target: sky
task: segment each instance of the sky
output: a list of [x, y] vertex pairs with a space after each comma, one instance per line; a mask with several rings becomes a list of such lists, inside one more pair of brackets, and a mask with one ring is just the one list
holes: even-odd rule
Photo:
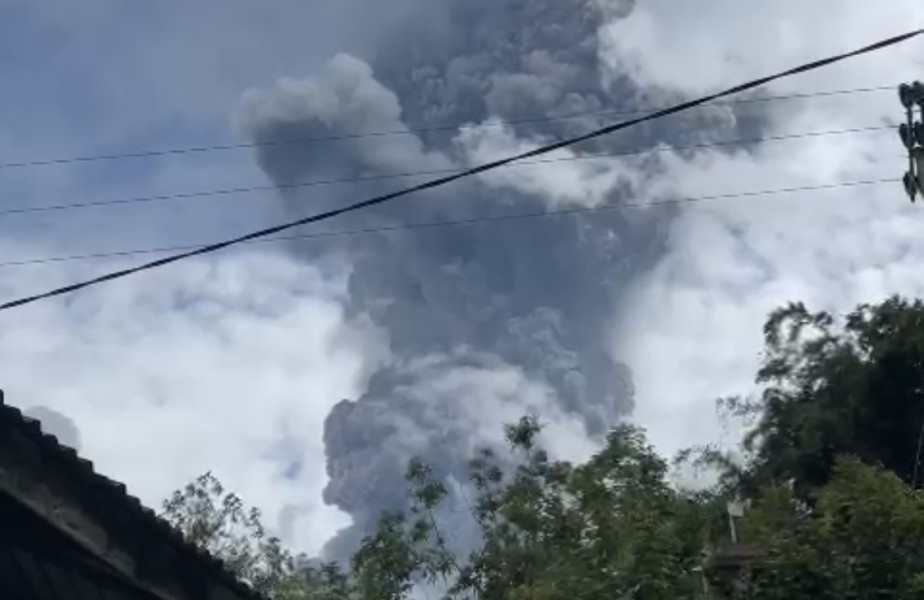
[[[716, 397], [752, 393], [765, 315], [791, 299], [837, 313], [896, 293], [922, 295], [920, 205], [909, 204], [898, 182], [658, 205], [679, 199], [899, 178], [906, 166], [892, 125], [902, 116], [895, 91], [878, 89], [712, 109], [608, 141], [604, 149], [659, 149], [646, 157], [566, 161], [499, 172], [458, 191], [411, 199], [375, 219], [403, 223], [533, 206], [555, 209], [641, 202], [620, 223], [588, 218], [581, 229], [499, 224], [473, 238], [491, 252], [462, 251], [451, 233], [388, 242], [256, 244], [0, 314], [0, 383], [9, 402], [42, 417], [47, 426], [151, 506], [206, 469], [258, 506], [290, 545], [313, 554], [364, 512], [347, 497], [362, 491], [343, 471], [363, 472], [359, 463], [443, 444], [496, 443], [500, 424], [528, 408], [542, 411], [550, 424], [549, 442], [560, 457], [581, 458], [596, 447], [595, 424], [626, 418], [647, 428], [652, 442], [666, 456], [692, 444], [736, 441], [713, 411]], [[417, 171], [469, 165], [547, 141], [571, 130], [513, 125], [516, 119], [655, 105], [701, 94], [924, 25], [924, 6], [912, 0], [743, 3], [726, 0], [699, 3], [568, 0], [565, 14], [503, 12], [498, 2], [395, 2], [306, 0], [136, 3], [0, 0], [0, 163], [261, 141], [280, 133], [405, 131], [405, 136], [364, 138], [339, 145], [193, 153], [148, 158], [0, 168], [0, 211], [255, 186], [258, 192], [0, 215], [0, 262], [200, 243], [230, 237], [380, 188], [376, 184], [292, 193], [272, 189], [294, 179]], [[918, 41], [769, 86], [767, 96], [889, 87], [924, 76], [924, 41]], [[0, 302], [138, 262], [143, 256], [0, 267]], [[611, 370], [590, 368], [598, 344], [632, 373], [633, 399], [587, 408], [587, 392], [568, 394], [575, 370], [587, 374], [582, 391]], [[489, 34], [516, 28], [517, 18], [549, 48], [507, 49], [460, 31], [474, 22]], [[492, 336], [465, 326], [485, 300], [498, 301], [507, 336]], [[731, 147], [679, 149], [680, 145], [755, 136], [802, 137]], [[565, 256], [582, 262], [573, 272], [555, 266], [553, 249], [583, 239], [594, 241]], [[409, 424], [356, 431], [379, 415], [424, 414]], [[451, 125], [445, 139], [408, 132], [422, 125]], [[410, 299], [394, 282], [422, 283], [424, 301]], [[614, 279], [599, 279], [620, 260], [632, 263]], [[430, 428], [453, 435], [417, 441]], [[521, 356], [525, 346], [537, 347], [542, 359]], [[496, 266], [514, 283], [494, 284]]]

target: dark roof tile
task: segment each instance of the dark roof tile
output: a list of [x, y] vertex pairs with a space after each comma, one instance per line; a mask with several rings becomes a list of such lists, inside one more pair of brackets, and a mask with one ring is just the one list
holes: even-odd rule
[[224, 584], [243, 597], [252, 600], [264, 600], [261, 596], [227, 569], [224, 562], [204, 549], [186, 541], [182, 534], [148, 507], [144, 506], [138, 498], [128, 493], [125, 485], [95, 472], [92, 461], [79, 456], [75, 449], [62, 445], [54, 435], [43, 432], [39, 421], [25, 415], [18, 408], [5, 404], [3, 391], [0, 389], [0, 422], [6, 420], [26, 434], [38, 445], [59, 459], [76, 467], [75, 471], [83, 478], [83, 484], [115, 494], [115, 499], [127, 507], [131, 512], [145, 521], [153, 528], [159, 531], [184, 552], [200, 561]]

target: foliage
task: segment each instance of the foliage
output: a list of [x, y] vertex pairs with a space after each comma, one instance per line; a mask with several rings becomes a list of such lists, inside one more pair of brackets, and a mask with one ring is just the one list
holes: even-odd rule
[[517, 461], [513, 466], [489, 449], [481, 450], [471, 463], [469, 510], [482, 539], [467, 556], [457, 556], [448, 548], [438, 517], [449, 492], [423, 461], [411, 461], [407, 473], [411, 509], [383, 515], [378, 529], [365, 539], [346, 570], [334, 565], [313, 565], [283, 549], [278, 540], [267, 535], [256, 510], [247, 508], [207, 473], [165, 502], [165, 517], [195, 543], [223, 559], [240, 577], [271, 598], [290, 600], [397, 600], [412, 597], [422, 583], [443, 591], [448, 600], [602, 600], [617, 599], [652, 600], [703, 597], [703, 567], [728, 549], [726, 501], [744, 497], [750, 509], [736, 525], [748, 554], [732, 595], [755, 600], [924, 598], [924, 496], [914, 489], [924, 476], [919, 458], [924, 420], [924, 303], [892, 298], [877, 306], [860, 306], [839, 324], [829, 313], [812, 313], [799, 303], [775, 311], [764, 326], [766, 352], [756, 379], [763, 389], [758, 398], [723, 400], [726, 412], [750, 419], [751, 427], [743, 440], [746, 460], [739, 462], [709, 446], [687, 455], [701, 465], [719, 466], [722, 477], [713, 489], [692, 493], [668, 485], [666, 463], [651, 449], [640, 430], [623, 424], [609, 433], [604, 447], [582, 465], [553, 461], [541, 447], [542, 429], [536, 416], [506, 427], [506, 437]]
[[448, 492], [422, 461], [411, 461], [407, 473], [413, 507], [405, 514], [384, 514], [377, 531], [362, 542], [347, 575], [332, 565], [311, 569], [300, 565], [271, 538], [267, 539], [257, 511], [245, 509], [237, 497], [227, 493], [211, 475], [203, 476], [165, 503], [165, 516], [192, 540], [226, 561], [244, 579], [272, 598], [319, 598], [334, 600], [395, 600], [408, 597], [418, 583], [427, 582], [445, 590], [447, 598], [531, 599], [632, 597], [643, 600], [689, 596], [701, 587], [700, 565], [706, 534], [702, 499], [675, 491], [666, 482], [667, 465], [651, 450], [640, 431], [626, 425], [611, 432], [604, 449], [581, 466], [551, 461], [537, 443], [540, 425], [532, 416], [506, 429], [508, 441], [521, 458], [519, 466], [506, 473], [492, 451], [482, 450], [471, 464], [471, 487], [478, 493], [471, 507], [472, 520], [482, 529], [482, 543], [466, 558], [454, 556], [448, 549], [435, 514]]
[[917, 484], [923, 478], [917, 458], [924, 417], [924, 303], [894, 297], [878, 305], [860, 305], [839, 327], [831, 315], [824, 312], [811, 313], [801, 304], [791, 304], [771, 314], [765, 326], [765, 357], [755, 380], [764, 388], [760, 397], [749, 401], [726, 402], [725, 408], [740, 416], [752, 416], [758, 421], [743, 441], [751, 460], [739, 477], [745, 491], [752, 494], [762, 485], [793, 482], [798, 496], [805, 499], [828, 481], [838, 455], [853, 455], [871, 464], [880, 464], [908, 483]]
[[236, 494], [226, 491], [220, 482], [210, 473], [206, 473], [173, 494], [163, 505], [162, 517], [183, 534], [188, 541], [201, 547], [225, 563], [226, 568], [261, 594], [280, 600], [299, 600], [305, 598], [337, 600], [347, 597], [339, 595], [345, 584], [334, 566], [308, 567], [302, 557], [293, 557], [281, 544], [278, 538], [267, 535], [259, 510], [255, 508], [247, 508]]
[[[422, 461], [411, 462], [407, 474], [413, 504], [408, 514], [385, 514], [376, 532], [364, 540], [347, 573], [332, 565], [308, 568], [279, 548], [278, 542], [260, 545], [264, 535], [257, 513], [247, 511], [208, 474], [166, 503], [171, 520], [220, 557], [248, 557], [230, 564], [269, 597], [290, 600], [398, 600], [410, 597], [422, 581], [444, 589], [446, 599], [533, 600], [628, 598], [646, 600], [702, 597], [704, 552], [724, 546], [725, 495], [713, 492], [685, 493], [672, 488], [666, 481], [666, 464], [651, 450], [640, 431], [627, 425], [614, 429], [602, 450], [582, 465], [550, 461], [536, 442], [540, 429], [535, 418], [526, 418], [506, 431], [509, 442], [522, 458], [517, 469], [505, 473], [492, 451], [483, 450], [471, 465], [471, 482], [477, 493], [471, 515], [483, 533], [482, 543], [465, 559], [449, 552], [435, 514], [448, 492]], [[829, 482], [820, 488], [813, 506], [801, 501], [788, 486], [767, 487], [755, 496], [738, 530], [748, 546], [759, 548], [759, 558], [740, 578], [737, 598], [803, 600], [894, 598], [898, 600], [924, 598], [924, 497], [891, 472], [850, 458], [837, 459]]]
[[839, 459], [834, 467], [831, 481], [820, 490], [817, 506], [809, 511], [785, 488], [767, 489], [742, 523], [743, 536], [763, 549], [763, 559], [751, 575], [743, 596], [755, 600], [769, 599], [814, 600], [853, 598], [924, 598], [924, 547], [920, 542], [924, 533], [924, 496], [912, 490], [892, 473], [866, 465], [855, 459]]
[[[550, 461], [536, 443], [540, 427], [535, 418], [525, 418], [507, 429], [507, 439], [523, 460], [512, 474], [503, 473], [492, 452], [485, 450], [472, 463], [471, 481], [479, 494], [471, 514], [482, 530], [483, 543], [461, 564], [446, 551], [439, 528], [431, 516], [446, 492], [439, 483], [432, 481], [426, 468], [414, 463], [409, 471], [415, 501], [410, 522], [392, 516], [384, 520], [377, 534], [366, 540], [354, 563], [354, 572], [361, 581], [377, 581], [378, 590], [362, 587], [365, 598], [396, 599], [407, 593], [417, 576], [433, 582], [445, 581], [448, 598], [516, 599], [595, 598], [671, 599], [692, 594], [702, 586], [695, 568], [700, 564], [704, 538], [699, 504], [671, 489], [665, 481], [666, 465], [646, 444], [640, 431], [624, 425], [610, 433], [605, 448], [582, 466]], [[381, 578], [383, 565], [391, 565], [390, 577]]]

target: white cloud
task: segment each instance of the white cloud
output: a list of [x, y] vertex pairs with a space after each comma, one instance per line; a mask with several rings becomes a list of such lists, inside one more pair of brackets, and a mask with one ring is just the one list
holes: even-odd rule
[[[610, 192], [620, 186], [637, 192], [645, 176], [637, 160], [608, 157], [592, 158], [583, 157], [570, 149], [561, 149], [536, 158], [528, 159], [507, 167], [483, 173], [479, 176], [486, 184], [499, 188], [510, 189], [542, 199], [551, 207], [574, 205], [595, 206], [603, 203]], [[456, 140], [470, 168], [537, 149], [552, 140], [528, 140], [520, 138], [501, 122], [492, 120], [478, 126], [467, 127], [461, 131]]]
[[[639, 399], [636, 419], [648, 428], [656, 445], [667, 454], [694, 443], [736, 441], [723, 433], [714, 413], [714, 400], [721, 395], [750, 392], [762, 345], [761, 328], [768, 311], [789, 300], [803, 300], [813, 308], [844, 312], [860, 301], [876, 301], [892, 293], [923, 294], [924, 283], [916, 274], [924, 256], [924, 239], [919, 235], [920, 207], [909, 205], [899, 183], [714, 201], [687, 205], [671, 230], [670, 251], [633, 291], [631, 305], [623, 316], [620, 340], [629, 342], [629, 361], [635, 372]], [[724, 0], [694, 6], [657, 0], [641, 4], [631, 17], [612, 26], [605, 51], [615, 69], [627, 69], [638, 83], [692, 95], [868, 43], [924, 22], [924, 6], [916, 2], [892, 2], [882, 6], [860, 1], [803, 3], [786, 1], [748, 6]], [[665, 159], [666, 177], [658, 184], [660, 194], [695, 196], [899, 177], [903, 169], [902, 148], [893, 131], [818, 137], [770, 143], [730, 154], [708, 151]], [[847, 95], [774, 103], [768, 111], [769, 135], [874, 126], [901, 115], [896, 96], [891, 92]], [[893, 83], [924, 74], [920, 40], [908, 45], [774, 85], [773, 91], [844, 89]]]
[[[13, 405], [58, 411], [78, 426], [82, 449], [102, 473], [124, 482], [152, 508], [174, 488], [209, 468], [247, 500], [264, 508], [271, 524], [280, 516], [292, 545], [310, 551], [318, 549], [346, 518], [320, 502], [325, 480], [321, 425], [332, 404], [361, 388], [366, 349], [350, 340], [367, 337], [344, 330], [340, 299], [345, 283], [281, 256], [257, 253], [182, 264], [0, 315], [0, 385]], [[23, 59], [4, 71], [7, 100], [0, 112], [0, 162], [93, 155], [229, 142], [228, 116], [245, 88], [313, 68], [335, 51], [365, 51], [410, 2], [376, 4], [355, 0], [329, 4], [286, 2], [272, 6], [246, 0], [178, 6], [130, 5], [115, 7], [93, 0], [77, 9], [68, 1], [33, 2], [0, 2], [0, 38]], [[0, 225], [0, 261], [202, 242], [252, 230], [282, 217], [269, 192], [251, 200], [242, 195], [134, 204], [93, 210], [4, 216]], [[46, 166], [40, 169], [0, 169], [0, 208], [83, 202], [267, 184], [248, 152], [220, 152], [123, 161]], [[17, 297], [139, 261], [135, 260], [0, 269], [0, 298]], [[372, 19], [354, 19], [359, 6]]]
[[[680, 3], [669, 0], [652, 0], [637, 4], [629, 18], [612, 22], [603, 36], [603, 56], [616, 72], [630, 74], [638, 83], [697, 94], [738, 83], [746, 79], [775, 72], [799, 63], [850, 50], [921, 26], [924, 22], [924, 6], [913, 0], [893, 0], [875, 5], [865, 0], [820, 0], [808, 3], [797, 0], [743, 4], [734, 0], [712, 0], [707, 3]], [[797, 76], [774, 86], [790, 88], [813, 82], [824, 82], [836, 87], [858, 81], [892, 83], [892, 78], [913, 75], [911, 71], [902, 72], [915, 58], [920, 65], [920, 41], [875, 56], [863, 58], [808, 75]]]
[[[579, 417], [566, 414], [557, 403], [554, 390], [543, 382], [531, 379], [521, 370], [499, 362], [491, 366], [469, 367], [454, 366], [447, 368], [442, 363], [442, 357], [430, 357], [411, 365], [411, 369], [422, 375], [420, 382], [406, 393], [417, 401], [423, 412], [443, 412], [456, 409], [458, 397], [466, 399], [461, 411], [451, 416], [460, 431], [470, 432], [469, 449], [472, 453], [484, 446], [491, 447], [507, 445], [504, 435], [504, 426], [516, 422], [525, 415], [538, 415], [543, 426], [542, 441], [554, 459], [584, 461], [598, 448], [598, 444], [588, 438], [583, 424]], [[434, 418], [433, 423], [439, 423], [442, 419]]]
[[[361, 381], [363, 356], [344, 338], [340, 302], [344, 281], [323, 278], [316, 269], [273, 254], [229, 254], [211, 261], [190, 262], [116, 282], [68, 298], [48, 301], [0, 315], [0, 378], [9, 402], [26, 409], [40, 404], [70, 417], [80, 429], [83, 455], [95, 461], [97, 470], [126, 484], [149, 505], [158, 508], [161, 498], [197, 475], [210, 470], [248, 501], [262, 507], [274, 527], [285, 514], [296, 515], [283, 532], [295, 547], [315, 552], [347, 518], [320, 502], [320, 492], [326, 482], [321, 435], [323, 420], [334, 402], [354, 394]], [[4, 271], [0, 291], [6, 298], [84, 276], [90, 268], [39, 268]], [[101, 264], [93, 267], [104, 271], [113, 265]], [[16, 253], [7, 245], [4, 257]]]
[[[361, 390], [365, 352], [346, 340], [340, 303], [344, 282], [277, 255], [256, 253], [180, 265], [0, 315], [0, 380], [9, 401], [24, 408], [43, 405], [70, 417], [80, 429], [83, 453], [151, 505], [195, 475], [209, 469], [274, 519], [285, 522], [290, 542], [301, 550], [316, 551], [345, 518], [319, 502], [324, 476], [322, 423], [332, 404]], [[638, 394], [637, 420], [650, 428], [653, 440], [665, 452], [720, 436], [711, 401], [719, 395], [749, 390], [760, 347], [760, 328], [767, 311], [790, 298], [838, 311], [892, 292], [924, 293], [918, 273], [924, 254], [916, 206], [908, 206], [898, 184], [691, 204], [673, 225], [669, 255], [637, 286], [620, 324], [620, 341], [635, 372]], [[98, 127], [60, 109], [60, 95], [24, 75], [25, 116], [0, 128], [0, 156], [7, 160], [112, 140], [175, 116], [221, 122], [242, 88], [303, 71], [341, 41], [336, 33], [308, 53], [302, 22], [279, 10], [262, 16], [264, 33], [285, 21], [285, 41], [269, 44], [248, 19], [223, 11], [228, 20], [217, 35], [200, 37], [201, 23], [212, 22], [209, 10], [201, 8], [177, 30], [146, 32], [158, 50], [108, 56], [107, 69], [88, 68], [112, 45], [96, 34], [138, 21], [100, 11], [95, 1], [93, 11], [82, 11], [61, 69], [99, 78], [111, 112], [78, 95], [107, 126], [90, 141], [75, 133]], [[625, 73], [651, 90], [697, 94], [875, 40], [924, 22], [924, 5], [917, 0], [895, 0], [880, 6], [867, 0], [781, 1], [748, 4], [727, 0], [702, 3], [648, 0], [607, 30], [602, 51], [614, 72]], [[664, 160], [665, 176], [653, 181], [631, 161], [568, 161], [496, 171], [487, 183], [547, 198], [551, 205], [598, 204], [615, 182], [635, 188], [638, 194], [691, 196], [897, 176], [904, 167], [897, 138], [886, 132], [785, 141], [730, 155], [707, 151]], [[527, 405], [551, 412], [547, 390], [507, 370], [445, 373], [425, 392], [473, 397], [469, 417], [487, 440], [501, 433], [494, 423], [516, 419]], [[897, 115], [896, 97], [890, 91], [767, 104], [771, 135], [870, 126]], [[773, 85], [773, 93], [877, 86], [924, 75], [922, 42], [915, 43]], [[0, 271], [0, 297], [10, 297], [61, 284], [113, 265], [100, 263], [87, 267], [58, 266]], [[227, 156], [191, 174], [188, 160], [143, 182], [169, 191], [236, 184], [241, 167], [228, 168]], [[460, 140], [469, 161], [479, 163], [534, 147], [538, 140], [519, 140], [500, 127], [467, 129]], [[396, 104], [383, 114], [365, 111], [371, 96], [380, 93], [360, 64], [340, 61], [356, 77], [341, 81], [356, 103], [330, 105], [331, 115], [348, 107], [370, 118], [370, 129], [391, 128], [400, 115]], [[414, 138], [405, 138], [403, 152], [394, 154], [394, 140], [373, 140], [363, 149], [372, 165], [397, 170], [420, 164], [446, 166], [443, 157], [427, 155], [432, 164], [409, 160], [424, 152]], [[81, 235], [60, 235], [58, 248], [0, 246], [3, 260], [62, 252], [101, 239], [120, 246], [93, 215]], [[54, 171], [3, 180], [40, 197], [69, 196], [85, 183]], [[563, 456], [587, 454], [577, 424], [560, 415], [542, 414], [553, 423], [548, 436]], [[247, 225], [253, 215], [218, 211], [221, 226]], [[104, 190], [112, 195], [139, 182], [133, 179]], [[75, 12], [68, 10], [59, 22], [73, 28]], [[303, 82], [293, 82], [295, 91], [312, 92]], [[551, 158], [571, 158], [564, 150]]]

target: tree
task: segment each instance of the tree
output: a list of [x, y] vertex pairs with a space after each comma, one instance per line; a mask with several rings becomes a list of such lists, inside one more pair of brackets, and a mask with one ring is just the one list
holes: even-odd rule
[[258, 509], [246, 507], [236, 494], [227, 491], [212, 473], [206, 473], [173, 494], [163, 505], [162, 517], [183, 534], [187, 541], [204, 549], [213, 556], [223, 561], [229, 570], [260, 593], [275, 600], [342, 600], [346, 598], [347, 580], [334, 565], [310, 565], [304, 557], [296, 557], [282, 547], [280, 540], [267, 534]]
[[440, 588], [448, 600], [591, 600], [617, 598], [652, 600], [701, 597], [704, 554], [725, 542], [725, 501], [742, 493], [753, 505], [739, 526], [743, 541], [759, 549], [759, 559], [740, 582], [740, 597], [759, 599], [924, 598], [924, 496], [915, 489], [924, 478], [920, 457], [924, 430], [924, 303], [895, 297], [877, 305], [861, 305], [841, 322], [825, 312], [813, 313], [794, 303], [771, 314], [764, 328], [766, 351], [756, 379], [763, 390], [757, 399], [731, 399], [723, 405], [734, 414], [755, 418], [743, 441], [746, 459], [741, 464], [707, 448], [699, 461], [720, 466], [724, 475], [717, 488], [692, 494], [669, 485], [666, 465], [637, 429], [623, 424], [609, 433], [604, 447], [583, 465], [551, 460], [542, 448], [539, 419], [530, 416], [506, 428], [506, 438], [517, 460], [513, 466], [490, 449], [480, 451], [470, 465], [470, 514], [482, 537], [468, 556], [455, 556], [436, 517], [449, 492], [423, 461], [412, 461], [407, 470], [411, 508], [405, 513], [384, 514], [377, 530], [365, 539], [346, 570], [334, 565], [313, 565], [283, 549], [279, 541], [267, 535], [256, 510], [248, 508], [208, 473], [166, 501], [164, 516], [191, 540], [225, 561], [235, 573], [271, 598], [290, 600], [402, 600], [423, 583]]
[[[417, 585], [427, 582], [443, 589], [447, 600], [607, 600], [614, 598], [653, 600], [702, 597], [704, 552], [724, 542], [724, 491], [690, 494], [668, 485], [666, 464], [647, 444], [641, 431], [628, 425], [613, 429], [601, 451], [581, 465], [551, 461], [538, 444], [540, 428], [536, 418], [525, 418], [505, 432], [521, 463], [506, 472], [493, 452], [484, 449], [471, 463], [471, 483], [476, 492], [470, 514], [483, 533], [481, 543], [465, 558], [451, 553], [435, 515], [448, 492], [423, 461], [411, 461], [407, 474], [413, 507], [405, 514], [384, 514], [377, 530], [363, 541], [347, 572], [334, 565], [309, 568], [280, 548], [278, 541], [266, 542], [258, 513], [245, 507], [210, 475], [203, 476], [166, 502], [168, 517], [190, 538], [225, 559], [245, 579], [271, 598], [325, 600], [401, 600], [411, 597]], [[757, 561], [741, 580], [737, 597], [757, 600], [924, 599], [924, 495], [910, 488], [897, 475], [854, 458], [838, 458], [811, 506], [798, 498], [788, 486], [767, 486], [757, 493], [739, 528], [743, 541], [761, 550]]]
[[641, 600], [672, 599], [691, 596], [701, 589], [700, 567], [706, 532], [703, 508], [696, 500], [672, 489], [666, 482], [667, 465], [654, 453], [639, 430], [623, 425], [609, 434], [605, 448], [583, 465], [550, 461], [544, 451], [536, 445], [540, 426], [534, 417], [507, 428], [507, 439], [523, 460], [513, 473], [504, 473], [492, 452], [485, 450], [472, 462], [471, 480], [478, 494], [471, 513], [482, 532], [482, 544], [463, 560], [448, 553], [433, 512], [447, 492], [422, 463], [413, 462], [408, 472], [414, 503], [409, 515], [388, 515], [376, 534], [366, 539], [352, 564], [365, 599], [394, 600], [405, 596], [417, 579], [445, 583], [447, 598], [477, 598], [487, 600], [580, 598], [588, 600], [630, 597]]
[[810, 313], [803, 304], [791, 304], [771, 314], [765, 326], [765, 356], [756, 380], [764, 388], [759, 399], [748, 401], [734, 400], [726, 405], [736, 414], [758, 417], [757, 424], [744, 439], [744, 447], [750, 458], [739, 478], [743, 488], [752, 494], [762, 485], [793, 481], [798, 495], [806, 500], [829, 480], [837, 457], [844, 455], [856, 456], [868, 463], [881, 465], [912, 485], [920, 484], [923, 476], [918, 458], [924, 422], [924, 303], [893, 297], [878, 305], [861, 305], [840, 324], [827, 312]]
[[583, 465], [552, 461], [537, 443], [541, 427], [536, 418], [526, 418], [506, 429], [507, 440], [521, 459], [515, 468], [505, 472], [494, 452], [483, 449], [471, 463], [471, 483], [476, 495], [470, 507], [472, 519], [482, 532], [482, 542], [465, 558], [451, 553], [435, 514], [448, 492], [422, 460], [411, 461], [407, 473], [412, 505], [407, 514], [384, 514], [377, 530], [363, 541], [346, 573], [331, 565], [309, 569], [281, 548], [278, 540], [267, 538], [258, 512], [247, 508], [207, 473], [165, 502], [165, 516], [190, 539], [226, 561], [240, 577], [271, 598], [342, 600], [396, 600], [407, 598], [420, 582], [441, 587], [449, 599], [479, 598], [484, 600], [581, 598], [587, 600], [629, 597], [641, 600], [656, 600], [689, 597], [702, 588], [700, 572], [709, 512], [701, 498], [674, 490], [666, 481], [667, 466], [647, 444], [641, 431], [625, 425], [612, 431], [604, 448]]
[[924, 533], [924, 496], [910, 488], [893, 473], [864, 464], [856, 459], [839, 459], [833, 467], [831, 481], [820, 489], [816, 506], [810, 511], [785, 487], [770, 488], [764, 491], [741, 525], [743, 536], [751, 542], [759, 544], [765, 555], [746, 583], [742, 596], [751, 599], [823, 600], [891, 598], [896, 599], [924, 598], [924, 547], [920, 542]]

